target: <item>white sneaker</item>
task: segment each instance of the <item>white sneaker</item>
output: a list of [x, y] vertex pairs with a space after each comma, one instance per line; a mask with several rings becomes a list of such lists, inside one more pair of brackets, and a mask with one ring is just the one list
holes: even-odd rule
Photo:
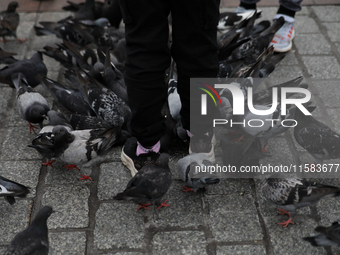
[[269, 46], [273, 45], [274, 47], [274, 51], [282, 53], [290, 51], [292, 48], [292, 41], [295, 35], [294, 26], [294, 18], [290, 17], [286, 15], [279, 14], [274, 17], [274, 19], [281, 17], [281, 16], [285, 18], [285, 22], [281, 28], [277, 31], [272, 40]]

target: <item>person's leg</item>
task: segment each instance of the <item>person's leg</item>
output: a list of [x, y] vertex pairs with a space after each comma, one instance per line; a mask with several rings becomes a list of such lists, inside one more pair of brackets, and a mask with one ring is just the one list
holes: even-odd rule
[[271, 43], [273, 45], [276, 52], [286, 52], [291, 50], [292, 46], [292, 41], [294, 37], [295, 33], [294, 29], [295, 17], [296, 12], [301, 10], [301, 4], [302, 0], [279, 0], [280, 6], [278, 10], [276, 15], [274, 16], [274, 20], [281, 17], [285, 18], [285, 22], [281, 29], [276, 33]]
[[[218, 62], [216, 37], [219, 12], [219, 0], [200, 1], [184, 0], [172, 1], [174, 3], [171, 8], [173, 33], [172, 34], [173, 43], [171, 49], [173, 57], [177, 65], [178, 75], [178, 92], [180, 95], [182, 106], [181, 113], [182, 123], [184, 128], [196, 136], [204, 135], [208, 132], [212, 133], [212, 122], [215, 106], [207, 108], [213, 111], [208, 113], [205, 118], [201, 116], [201, 100], [200, 95], [202, 91], [197, 89], [197, 95], [190, 95], [190, 78], [207, 77], [217, 78], [218, 69]], [[190, 118], [200, 120], [200, 125], [190, 125]], [[190, 105], [193, 106], [190, 112]]]
[[170, 10], [168, 0], [122, 0], [120, 4], [125, 25], [126, 45], [126, 70], [124, 76], [127, 88], [129, 103], [132, 113], [132, 118], [130, 124], [130, 129], [131, 135], [137, 139], [139, 145], [137, 147], [135, 139], [130, 139], [125, 146], [122, 153], [122, 160], [133, 173], [144, 164], [139, 162], [137, 167], [136, 162], [140, 159], [135, 156], [144, 156], [149, 158], [149, 151], [158, 153], [160, 147], [159, 141], [164, 132], [164, 120], [161, 114], [161, 109], [167, 99], [167, 87], [165, 83], [165, 71], [170, 64], [170, 51], [168, 47], [168, 15]]
[[239, 7], [237, 8], [236, 12], [242, 12], [248, 10], [256, 10], [256, 3], [260, 2], [260, 0], [241, 0], [240, 3]]

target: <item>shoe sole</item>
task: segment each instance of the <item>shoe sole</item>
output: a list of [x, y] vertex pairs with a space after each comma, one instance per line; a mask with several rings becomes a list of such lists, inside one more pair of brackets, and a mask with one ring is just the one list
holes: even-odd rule
[[[216, 160], [214, 152], [214, 148], [216, 144], [216, 140], [215, 133], [212, 138], [211, 145], [212, 143], [212, 148], [210, 152], [206, 153], [203, 153], [209, 158], [210, 162], [214, 164]], [[191, 147], [189, 143], [189, 154], [192, 154]]]
[[294, 39], [295, 35], [295, 30], [293, 29], [291, 40], [289, 45], [285, 48], [278, 49], [274, 47], [274, 52], [282, 53], [289, 52], [292, 48], [292, 40]]
[[132, 177], [134, 177], [137, 173], [138, 171], [134, 166], [133, 160], [126, 154], [124, 152], [124, 146], [121, 153], [121, 160], [124, 165], [130, 170]]

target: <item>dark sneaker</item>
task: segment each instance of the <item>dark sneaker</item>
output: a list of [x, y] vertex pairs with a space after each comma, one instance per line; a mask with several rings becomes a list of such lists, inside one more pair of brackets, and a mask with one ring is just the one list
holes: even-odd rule
[[215, 163], [215, 159], [214, 148], [216, 144], [216, 140], [215, 136], [216, 135], [209, 131], [208, 135], [197, 136], [193, 135], [190, 139], [189, 150], [189, 154], [194, 153], [202, 153], [206, 154], [209, 159], [212, 163]]
[[144, 166], [151, 162], [155, 163], [160, 154], [159, 153], [151, 152], [137, 156], [136, 154], [137, 144], [137, 139], [134, 137], [130, 137], [126, 142], [122, 150], [121, 156], [121, 160], [124, 165], [130, 170], [132, 177]]

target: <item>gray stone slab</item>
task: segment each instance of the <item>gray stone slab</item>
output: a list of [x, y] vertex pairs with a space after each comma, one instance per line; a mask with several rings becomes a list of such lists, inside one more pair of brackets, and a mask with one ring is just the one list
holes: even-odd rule
[[[296, 57], [295, 56], [295, 50], [292, 50], [288, 52], [285, 56], [281, 62], [279, 62], [278, 66], [282, 66], [287, 65], [289, 66], [294, 65], [298, 65], [298, 61]], [[275, 73], [275, 70], [274, 71]]]
[[312, 230], [316, 227], [316, 223], [310, 219], [301, 217], [294, 219], [294, 225], [289, 225], [288, 227], [284, 228], [276, 224], [278, 219], [275, 217], [271, 217], [265, 219], [269, 232], [271, 239], [271, 241], [275, 254], [309, 254], [313, 255], [320, 254], [327, 254], [325, 250], [321, 247], [314, 247], [307, 242], [301, 239], [304, 237], [309, 236], [311, 230]]
[[50, 245], [49, 254], [54, 255], [61, 255], [65, 254], [72, 255], [78, 255], [85, 254], [86, 240], [86, 236], [85, 232], [49, 232], [49, 243]]
[[30, 134], [27, 124], [26, 128], [22, 127], [15, 127], [9, 128], [9, 130], [4, 141], [2, 149], [2, 155], [0, 156], [0, 160], [15, 160], [36, 159], [40, 159], [41, 157], [38, 152], [34, 149], [27, 147], [32, 141], [36, 136], [34, 133]]
[[29, 214], [30, 206], [30, 200], [26, 199], [22, 199], [18, 200], [15, 204], [11, 205], [6, 201], [2, 197], [0, 200], [0, 236], [1, 234], [0, 243], [1, 245], [5, 245], [9, 244], [16, 234], [28, 227]]
[[6, 249], [6, 247], [0, 247], [0, 253], [3, 254], [5, 253]]
[[34, 22], [36, 19], [38, 14], [34, 12], [28, 13], [23, 12], [19, 12], [20, 18], [20, 22]]
[[[298, 49], [299, 54], [304, 55], [308, 55], [308, 54], [312, 55], [321, 54], [331, 54], [331, 47], [327, 40], [319, 34], [301, 34], [294, 39], [295, 44]], [[308, 43], [305, 42], [308, 41]]]
[[278, 5], [277, 7], [260, 7], [257, 9], [262, 10], [261, 16], [262, 17], [258, 19], [257, 18], [256, 23], [258, 23], [263, 20], [268, 20], [272, 22], [273, 17], [276, 15], [278, 9]]
[[105, 163], [100, 166], [100, 174], [98, 186], [98, 198], [101, 200], [112, 199], [112, 197], [125, 190], [126, 187], [131, 178], [132, 178], [129, 170], [120, 162], [112, 162], [110, 163]]
[[112, 254], [114, 253], [106, 253], [102, 255], [143, 255], [146, 253], [138, 252], [120, 252], [116, 253]]
[[53, 229], [58, 228], [83, 228], [87, 227], [89, 223], [88, 214], [89, 209], [88, 206], [88, 200], [90, 193], [88, 187], [77, 185], [72, 186], [65, 186], [47, 187], [44, 192], [42, 204], [52, 206], [55, 212], [50, 217], [48, 223], [48, 227]]
[[234, 245], [230, 246], [218, 246], [217, 249], [216, 254], [219, 255], [231, 255], [229, 254], [238, 255], [247, 255], [251, 254], [262, 255], [260, 254], [265, 255], [266, 253], [265, 247], [261, 245]]
[[160, 232], [155, 235], [153, 241], [153, 254], [186, 254], [184, 255], [191, 254], [207, 254], [206, 249], [205, 237], [203, 232], [195, 231], [177, 231], [175, 232]]
[[[34, 34], [33, 36], [32, 34], [32, 45], [30, 48], [30, 50], [35, 50], [35, 51], [39, 50], [43, 52], [46, 50], [42, 49], [46, 46], [50, 46], [56, 48], [56, 43], [60, 44], [61, 42], [62, 44], [62, 39], [58, 38], [54, 35], [50, 35], [38, 36]], [[43, 58], [47, 57], [45, 54]], [[54, 67], [52, 66], [51, 66], [52, 68]], [[50, 70], [49, 68], [48, 70]]]
[[207, 188], [206, 193], [208, 195], [229, 194], [238, 194], [242, 195], [249, 194], [251, 191], [251, 187], [250, 180], [241, 178], [236, 179], [230, 178], [223, 178], [225, 179], [221, 179], [220, 183], [218, 185], [214, 185]]
[[37, 13], [38, 18], [37, 19], [37, 25], [39, 25], [39, 22], [43, 21], [56, 22], [57, 22], [62, 19], [66, 18], [73, 14], [70, 12], [65, 11], [62, 11], [58, 12], [47, 12]]
[[296, 16], [304, 15], [308, 15], [309, 13], [309, 7], [305, 6], [302, 6], [302, 8], [298, 13], [297, 11]]
[[203, 224], [202, 213], [202, 205], [201, 198], [200, 194], [192, 192], [183, 192], [183, 183], [173, 181], [171, 187], [163, 198], [163, 201], [167, 199], [167, 204], [171, 205], [168, 207], [158, 209], [160, 210], [155, 210], [154, 217], [154, 221], [157, 225], [162, 226], [195, 227]]
[[331, 41], [336, 42], [340, 42], [340, 34], [339, 30], [340, 28], [340, 24], [336, 23], [323, 23], [323, 24], [327, 29], [327, 33], [331, 40]]
[[[294, 24], [295, 34], [296, 36], [294, 40], [295, 42], [296, 38], [299, 38], [301, 34], [318, 33], [320, 33], [320, 31], [314, 19], [311, 18], [307, 16], [296, 16], [295, 22]], [[304, 45], [308, 45], [310, 41], [307, 41], [309, 42]], [[319, 34], [320, 37], [323, 35]]]
[[40, 161], [15, 161], [17, 162], [9, 161], [0, 161], [0, 175], [6, 178], [31, 188], [29, 193], [26, 197], [31, 197], [35, 196], [36, 192], [36, 185], [37, 187], [39, 177], [41, 164]]
[[339, 81], [314, 81], [313, 83], [316, 88], [318, 89], [320, 97], [326, 107], [340, 107], [339, 97], [337, 96], [339, 89]]
[[330, 5], [328, 6], [313, 6], [311, 7], [312, 11], [314, 11], [316, 15], [321, 21], [326, 22], [336, 22], [340, 21], [340, 18], [338, 14], [340, 10], [340, 6]]
[[300, 76], [302, 76], [302, 72], [299, 66], [277, 66], [274, 72], [270, 74], [269, 79], [270, 77], [271, 84], [278, 84], [291, 80]]
[[335, 57], [329, 56], [303, 56], [302, 59], [307, 68], [309, 74], [314, 78], [331, 79], [340, 78], [340, 66]]
[[282, 165], [285, 166], [289, 166], [290, 164], [294, 164], [294, 161], [292, 152], [289, 147], [288, 144], [287, 140], [284, 138], [276, 137], [272, 137], [268, 142], [267, 147], [266, 145], [266, 150], [269, 151], [268, 156], [269, 157], [261, 158], [260, 163], [266, 166], [278, 166]]
[[142, 248], [144, 241], [144, 212], [141, 210], [137, 212], [137, 205], [133, 203], [102, 203], [100, 206], [96, 214], [96, 225], [94, 231], [94, 244], [96, 248], [102, 250], [116, 247], [119, 248]]
[[9, 103], [12, 97], [13, 93], [15, 93], [13, 88], [12, 88], [7, 85], [5, 86], [7, 87], [0, 87], [0, 94], [2, 95], [0, 98], [0, 126], [3, 127], [4, 127], [5, 123], [4, 122], [5, 117], [8, 116], [11, 111], [10, 110], [8, 106]]
[[340, 133], [340, 126], [339, 113], [339, 109], [337, 108], [327, 108], [327, 111], [334, 125], [334, 129], [332, 128], [335, 132]]
[[[209, 203], [210, 213], [210, 218], [213, 235], [216, 241], [221, 242], [243, 241], [258, 240], [262, 240], [263, 236], [254, 202], [254, 201], [250, 195], [246, 195], [232, 194], [233, 195], [211, 196], [207, 197]], [[237, 210], [238, 214], [234, 214]]]
[[[114, 161], [121, 162], [121, 154], [123, 146], [115, 146], [111, 148], [105, 153], [105, 158], [103, 159], [107, 162], [111, 162]], [[130, 171], [127, 169], [126, 167], [126, 171]]]

